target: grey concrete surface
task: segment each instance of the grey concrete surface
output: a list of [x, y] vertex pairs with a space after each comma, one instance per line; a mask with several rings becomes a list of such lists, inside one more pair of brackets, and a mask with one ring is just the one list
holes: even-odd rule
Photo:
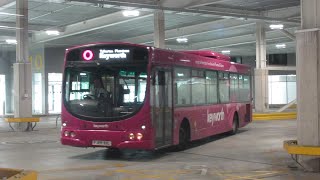
[[33, 132], [12, 132], [7, 124], [1, 120], [0, 125], [0, 167], [29, 169], [38, 171], [40, 180], [65, 180], [69, 179], [86, 180], [100, 180], [104, 179], [117, 180], [142, 180], [146, 179], [167, 180], [213, 180], [254, 180], [259, 179], [274, 180], [278, 179], [291, 180], [293, 179], [320, 180], [320, 174], [305, 172], [302, 168], [295, 164], [289, 155], [283, 150], [282, 146], [283, 140], [296, 139], [296, 120], [280, 121], [261, 121], [255, 122], [246, 127], [241, 129], [240, 133], [234, 136], [220, 135], [192, 143], [188, 150], [177, 152], [170, 149], [163, 150], [155, 153], [135, 151], [124, 151], [122, 155], [109, 152], [104, 149], [90, 149], [62, 146], [59, 142], [59, 134], [60, 128], [55, 128], [55, 118], [43, 118]]

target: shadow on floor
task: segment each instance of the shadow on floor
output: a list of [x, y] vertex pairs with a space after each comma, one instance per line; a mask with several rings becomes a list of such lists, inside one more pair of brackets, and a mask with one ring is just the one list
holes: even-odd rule
[[[150, 161], [164, 157], [174, 152], [179, 152], [179, 150], [175, 147], [167, 147], [169, 148], [165, 148], [158, 150], [154, 151], [136, 150], [121, 150], [121, 151], [114, 149], [104, 149], [100, 150], [90, 153], [69, 157], [72, 159], [93, 160], [110, 160], [131, 161], [137, 161], [139, 162]], [[232, 136], [227, 133], [217, 135], [202, 139], [191, 142], [186, 149], [196, 148], [205, 144], [219, 140], [223, 138], [231, 137]], [[239, 130], [238, 134], [246, 132], [248, 130]]]

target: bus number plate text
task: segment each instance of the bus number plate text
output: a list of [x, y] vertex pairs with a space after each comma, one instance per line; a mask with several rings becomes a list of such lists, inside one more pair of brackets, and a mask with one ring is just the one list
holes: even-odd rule
[[92, 143], [92, 145], [99, 146], [111, 146], [112, 145], [111, 141], [107, 141], [93, 140]]

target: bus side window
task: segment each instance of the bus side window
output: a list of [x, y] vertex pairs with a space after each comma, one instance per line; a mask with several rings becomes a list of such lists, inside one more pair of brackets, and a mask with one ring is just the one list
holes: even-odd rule
[[152, 84], [153, 86], [158, 85], [165, 85], [165, 72], [163, 71], [159, 71], [155, 72], [155, 74], [152, 78]]
[[191, 90], [191, 83], [192, 85], [191, 78], [191, 69], [186, 68], [182, 68], [178, 67], [180, 68], [175, 68], [175, 82], [174, 80], [175, 85], [175, 89], [176, 97], [175, 104], [178, 105], [190, 105], [191, 103], [191, 95], [192, 97]]
[[230, 89], [229, 74], [227, 73], [219, 72], [219, 96], [220, 102], [225, 103], [229, 102]]
[[158, 80], [157, 83], [158, 81], [158, 85], [163, 86], [166, 84], [165, 79], [165, 72], [163, 71], [158, 71], [158, 77], [157, 75]]

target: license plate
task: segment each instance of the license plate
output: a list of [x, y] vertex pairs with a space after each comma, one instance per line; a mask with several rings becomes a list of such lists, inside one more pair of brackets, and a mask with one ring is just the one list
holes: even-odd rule
[[92, 145], [99, 146], [111, 146], [112, 145], [111, 141], [107, 141], [93, 140], [92, 143]]

